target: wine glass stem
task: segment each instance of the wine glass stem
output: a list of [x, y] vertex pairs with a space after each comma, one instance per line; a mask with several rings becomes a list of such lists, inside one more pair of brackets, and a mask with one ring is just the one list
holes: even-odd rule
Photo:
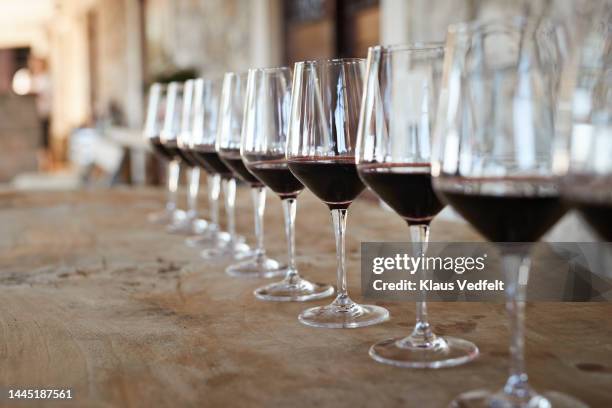
[[[411, 336], [415, 341], [417, 339], [421, 342], [426, 343], [431, 341], [435, 337], [431, 329], [428, 319], [426, 299], [426, 291], [422, 290], [420, 293], [420, 297], [422, 300], [416, 302], [416, 323]], [[429, 241], [429, 226], [425, 224], [409, 225], [409, 227], [413, 251], [413, 257], [420, 257], [425, 255]], [[416, 273], [418, 273], [423, 280], [425, 271], [422, 269]]]
[[333, 303], [337, 305], [346, 305], [352, 302], [348, 295], [347, 286], [347, 281], [345, 263], [345, 235], [346, 227], [347, 209], [332, 209], [331, 212], [333, 223], [336, 244], [337, 266], [337, 296]]
[[210, 212], [210, 216], [212, 223], [211, 228], [218, 228], [219, 224], [219, 211], [218, 202], [220, 191], [221, 177], [217, 174], [211, 174], [208, 179], [208, 196]]
[[235, 234], [235, 203], [236, 181], [233, 177], [228, 179], [224, 179], [222, 183], [225, 202], [225, 207], [227, 219], [227, 224], [228, 232], [230, 236], [230, 242], [234, 243], [236, 239]]
[[524, 340], [525, 296], [530, 266], [530, 258], [527, 252], [523, 251], [509, 251], [502, 253], [502, 264], [506, 280], [505, 290], [506, 294], [506, 307], [510, 323], [511, 338], [510, 347], [510, 374], [504, 388], [504, 392], [517, 398], [528, 399], [530, 392], [528, 381], [528, 377], [525, 370], [524, 347]]
[[264, 237], [264, 218], [266, 194], [265, 188], [263, 186], [251, 187], [251, 194], [253, 202], [254, 214], [255, 227], [256, 245], [255, 256], [259, 258], [265, 256]]
[[197, 215], [197, 198], [199, 190], [200, 169], [196, 167], [192, 167], [190, 170], [189, 179], [188, 205], [188, 216], [191, 218], [195, 218]]
[[178, 184], [180, 172], [180, 165], [178, 160], [173, 160], [168, 162], [168, 174], [167, 187], [168, 191], [166, 207], [167, 211], [174, 211], [177, 207], [177, 194]]
[[299, 275], [296, 267], [295, 258], [295, 224], [297, 204], [296, 198], [287, 198], [282, 200], [282, 205], [284, 214], [285, 228], [288, 250], [288, 267], [285, 281], [293, 282], [299, 279]]

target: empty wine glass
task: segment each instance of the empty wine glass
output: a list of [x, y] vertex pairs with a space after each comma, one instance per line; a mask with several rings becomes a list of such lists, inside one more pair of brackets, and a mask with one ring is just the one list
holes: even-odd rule
[[236, 172], [229, 166], [228, 161], [223, 159], [221, 146], [225, 144], [227, 140], [235, 140], [236, 134], [239, 140], [242, 123], [244, 94], [239, 82], [235, 73], [226, 73], [223, 79], [218, 116], [218, 127], [213, 151], [209, 152], [208, 163], [218, 165], [220, 171], [223, 167], [222, 187], [225, 201], [225, 210], [227, 218], [227, 227], [230, 238], [226, 246], [207, 249], [201, 252], [202, 257], [209, 258], [235, 260], [241, 260], [254, 255], [250, 248], [239, 237], [236, 233], [235, 218]]
[[192, 133], [194, 109], [194, 88], [195, 80], [191, 79], [183, 83], [182, 104], [180, 119], [179, 131], [176, 138], [178, 152], [182, 162], [189, 169], [188, 176], [187, 209], [185, 216], [168, 227], [169, 231], [173, 233], [179, 233], [192, 234], [207, 228], [207, 221], [198, 218], [197, 199], [199, 190], [200, 178], [200, 170], [196, 159], [190, 150], [190, 145]]
[[[440, 43], [430, 43], [384, 47], [379, 45], [368, 50], [368, 73], [358, 135], [358, 171], [363, 181], [387, 204], [407, 222], [412, 238], [413, 257], [421, 257], [426, 253], [431, 222], [444, 206], [434, 192], [431, 179], [430, 138], [437, 106], [444, 54], [444, 45]], [[385, 340], [370, 347], [370, 356], [377, 361], [397, 366], [416, 368], [438, 368], [458, 365], [478, 357], [478, 348], [471, 342], [453, 337], [434, 334], [428, 321], [426, 301], [417, 302], [416, 325], [408, 337]]]
[[[559, 195], [558, 181], [553, 172], [553, 143], [555, 135], [556, 96], [565, 53], [562, 29], [546, 19], [513, 18], [505, 20], [451, 25], [448, 30], [442, 87], [436, 124], [432, 168], [434, 186], [448, 203], [489, 240], [496, 243], [502, 257], [502, 268], [505, 275], [506, 306], [510, 322], [511, 337], [510, 356], [510, 375], [502, 390], [495, 393], [480, 390], [463, 394], [451, 403], [451, 407], [583, 407], [581, 403], [561, 393], [539, 394], [530, 387], [525, 369], [524, 344], [525, 295], [529, 272], [531, 246], [566, 212]], [[524, 244], [503, 245], [508, 242]]]
[[242, 139], [241, 154], [247, 168], [262, 182], [276, 193], [282, 201], [288, 250], [288, 264], [285, 279], [256, 289], [255, 296], [261, 300], [278, 301], [305, 301], [332, 296], [335, 291], [331, 285], [309, 282], [299, 275], [295, 261], [295, 243], [294, 228], [296, 213], [297, 197], [304, 187], [289, 170], [286, 159], [287, 129], [291, 96], [291, 71], [288, 67], [249, 69], [244, 113], [244, 121], [242, 129]]
[[291, 172], [322, 201], [327, 205], [331, 213], [336, 241], [337, 263], [337, 297], [330, 305], [311, 308], [304, 311], [299, 315], [299, 320], [306, 325], [331, 328], [356, 328], [381, 323], [389, 318], [388, 310], [378, 306], [357, 304], [348, 296], [345, 262], [345, 235], [347, 211], [351, 203], [365, 188], [357, 173], [355, 153], [357, 130], [365, 69], [365, 59], [337, 59], [331, 60], [299, 62], [295, 64], [293, 83], [291, 112], [288, 137], [287, 160]]
[[164, 124], [167, 102], [167, 89], [166, 85], [158, 83], [154, 83], [149, 89], [147, 110], [143, 132], [144, 137], [148, 140], [157, 156], [161, 159], [167, 162], [167, 198], [164, 210], [149, 214], [148, 218], [150, 222], [161, 224], [168, 224], [172, 222], [177, 218], [181, 218], [180, 210], [177, 209], [176, 198], [180, 168], [179, 158], [174, 150], [166, 148], [161, 140], [161, 134]]
[[229, 275], [239, 277], [267, 277], [282, 276], [285, 272], [285, 266], [267, 256], [264, 245], [264, 218], [266, 194], [265, 186], [246, 167], [242, 160], [240, 152], [246, 86], [247, 74], [227, 73], [224, 80], [224, 96], [229, 99], [223, 105], [221, 128], [217, 142], [217, 149], [222, 160], [234, 173], [238, 177], [250, 185], [253, 203], [255, 234], [257, 245], [255, 249], [253, 258], [229, 266], [226, 271]]

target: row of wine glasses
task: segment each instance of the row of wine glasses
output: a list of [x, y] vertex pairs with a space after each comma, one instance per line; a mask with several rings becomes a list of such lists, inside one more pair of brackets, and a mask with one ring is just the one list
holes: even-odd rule
[[[220, 158], [216, 150], [219, 107], [222, 83], [201, 79], [187, 81], [183, 84], [174, 82], [167, 85], [155, 84], [150, 88], [149, 107], [145, 129], [145, 134], [160, 157], [169, 160], [169, 184], [170, 198], [166, 208], [176, 208], [176, 192], [178, 179], [179, 163], [190, 169], [191, 174], [188, 192], [189, 209], [184, 216], [173, 216], [168, 219], [160, 217], [161, 221], [169, 221], [169, 231], [198, 234], [185, 239], [188, 245], [201, 248], [203, 258], [224, 258], [241, 259], [251, 254], [250, 248], [243, 243], [243, 238], [236, 234], [234, 223], [235, 176], [230, 169]], [[198, 219], [196, 207], [199, 180], [192, 176], [198, 174], [201, 168], [208, 173], [208, 186], [211, 220], [206, 222]], [[218, 203], [221, 187], [225, 192], [225, 198], [228, 232], [221, 231], [219, 227], [219, 214]]]
[[[188, 155], [209, 174], [210, 222], [199, 224], [198, 246], [210, 246], [202, 251], [204, 258], [246, 259], [227, 268], [229, 275], [269, 277], [285, 274], [284, 280], [255, 289], [257, 299], [272, 301], [308, 301], [333, 295], [332, 285], [310, 282], [300, 276], [295, 261], [294, 227], [298, 194], [306, 187], [329, 208], [336, 240], [337, 264], [337, 296], [330, 305], [305, 309], [297, 319], [310, 327], [353, 328], [381, 323], [390, 317], [383, 307], [357, 304], [348, 296], [344, 246], [348, 208], [367, 186], [407, 222], [415, 257], [427, 252], [430, 222], [448, 203], [492, 243], [524, 242], [516, 247], [499, 246], [506, 280], [507, 308], [511, 328], [510, 377], [500, 392], [466, 392], [450, 404], [456, 407], [516, 407], [585, 406], [560, 392], [539, 394], [529, 386], [524, 357], [525, 290], [530, 266], [530, 244], [540, 239], [566, 212], [569, 204], [577, 207], [604, 239], [610, 239], [610, 219], [612, 174], [610, 25], [594, 26], [571, 59], [562, 28], [548, 21], [518, 18], [501, 21], [450, 25], [445, 44], [435, 43], [371, 47], [367, 58], [297, 62], [292, 75], [288, 67], [252, 69], [247, 74], [227, 73], [223, 80], [198, 79], [186, 84], [154, 85], [151, 91], [149, 112], [166, 111], [159, 137], [148, 120], [144, 128], [154, 147], [170, 160], [169, 170], [176, 172], [178, 159], [189, 166]], [[478, 346], [466, 340], [434, 334], [428, 321], [426, 301], [416, 302], [416, 325], [409, 336], [381, 341], [370, 348], [370, 357], [382, 363], [411, 368], [442, 368], [466, 363], [479, 356]], [[288, 266], [266, 257], [263, 241], [264, 185], [282, 199], [288, 248]], [[252, 252], [235, 232], [234, 211], [236, 177], [249, 184], [253, 198], [257, 244]], [[186, 130], [177, 146], [183, 154], [173, 153], [173, 139], [166, 125], [173, 95], [183, 88], [183, 104], [194, 113], [182, 115]], [[563, 133], [558, 106], [570, 88], [570, 131]], [[228, 235], [218, 231], [219, 183], [224, 190]], [[193, 204], [184, 219], [199, 220]], [[166, 110], [157, 108], [152, 99], [165, 100]], [[177, 211], [174, 204], [167, 204], [165, 215]], [[177, 182], [169, 183], [172, 203]]]

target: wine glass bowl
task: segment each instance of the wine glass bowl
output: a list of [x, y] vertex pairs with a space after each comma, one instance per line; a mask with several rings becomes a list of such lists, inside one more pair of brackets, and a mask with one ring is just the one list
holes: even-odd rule
[[287, 149], [287, 164], [294, 176], [327, 205], [331, 213], [336, 241], [337, 263], [337, 297], [330, 305], [311, 308], [304, 311], [298, 316], [301, 323], [314, 327], [335, 328], [355, 328], [381, 323], [389, 318], [388, 310], [378, 306], [357, 304], [348, 296], [345, 262], [345, 232], [347, 211], [353, 200], [366, 188], [357, 173], [355, 157], [356, 139], [366, 62], [362, 59], [336, 59], [330, 60], [299, 62], [295, 64]]
[[548, 25], [517, 18], [513, 20], [451, 25], [449, 29], [448, 43], [453, 47], [453, 57], [449, 64], [436, 131], [438, 139], [437, 160], [433, 163], [434, 185], [445, 200], [487, 238], [494, 242], [535, 242], [565, 213], [559, 199], [558, 182], [553, 171], [553, 156], [555, 101], [558, 67], [562, 61], [554, 50], [560, 47], [559, 40], [550, 34]]
[[174, 159], [173, 152], [165, 148], [160, 139], [160, 134], [164, 119], [166, 98], [167, 91], [166, 86], [160, 83], [153, 83], [148, 90], [148, 97], [147, 110], [143, 130], [143, 136], [150, 144], [155, 154], [161, 159], [166, 161], [170, 161]]

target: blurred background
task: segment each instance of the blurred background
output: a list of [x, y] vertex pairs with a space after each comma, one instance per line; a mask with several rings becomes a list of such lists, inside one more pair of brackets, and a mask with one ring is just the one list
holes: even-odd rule
[[467, 0], [33, 0], [0, 0], [0, 186], [23, 189], [73, 189], [88, 184], [132, 184], [159, 183], [163, 174], [141, 137], [146, 91], [151, 82], [202, 76], [218, 76], [229, 70], [245, 70], [250, 67], [283, 65], [306, 59], [330, 57], [365, 57], [368, 45], [443, 40], [448, 23], [519, 12], [521, 1]]

